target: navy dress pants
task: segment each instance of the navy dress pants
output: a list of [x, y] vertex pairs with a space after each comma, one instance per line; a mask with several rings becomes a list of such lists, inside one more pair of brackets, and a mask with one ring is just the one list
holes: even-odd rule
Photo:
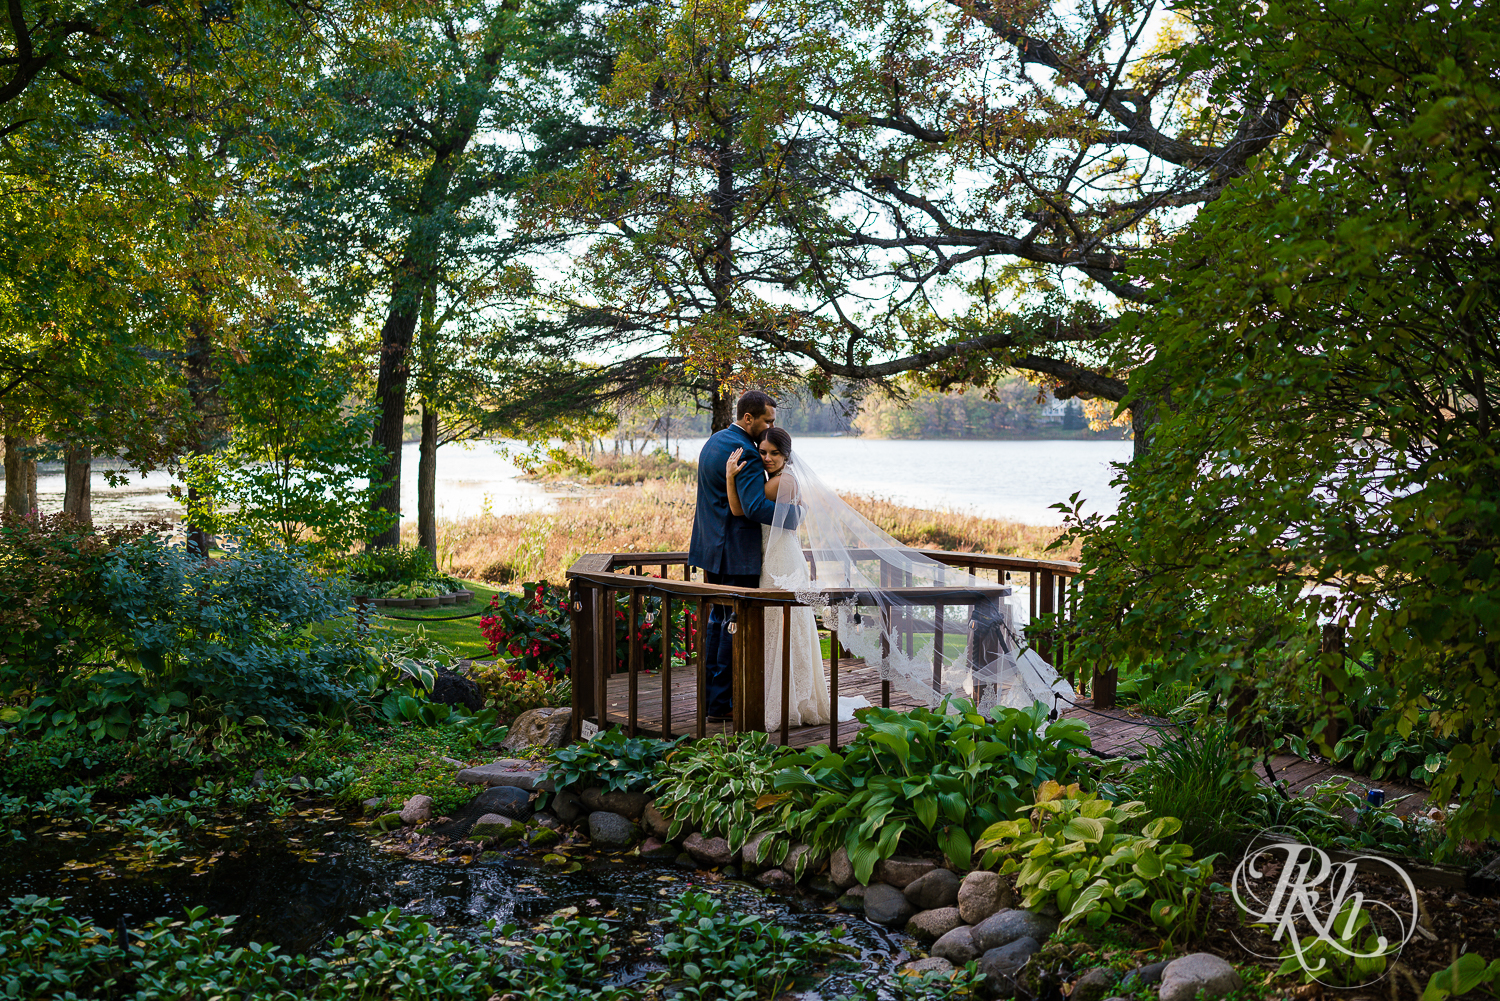
[[[735, 620], [735, 614], [724, 605], [711, 605], [707, 622], [705, 655], [707, 680], [707, 713], [711, 716], [730, 716], [733, 705], [732, 646], [734, 638], [726, 626]], [[707, 584], [752, 588], [759, 586], [760, 574], [718, 574], [705, 571], [704, 578]]]

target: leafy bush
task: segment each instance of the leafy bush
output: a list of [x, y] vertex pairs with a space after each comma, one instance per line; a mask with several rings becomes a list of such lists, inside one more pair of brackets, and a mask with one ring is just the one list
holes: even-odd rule
[[811, 960], [834, 949], [835, 939], [828, 933], [791, 931], [755, 915], [725, 913], [724, 903], [707, 893], [690, 890], [668, 907], [664, 924], [668, 927], [658, 951], [674, 978], [683, 982], [676, 996], [693, 1001], [751, 1001], [782, 996], [791, 986], [798, 971], [805, 971]]
[[554, 783], [556, 789], [600, 787], [608, 791], [645, 791], [655, 780], [658, 766], [674, 748], [686, 738], [668, 741], [642, 737], [628, 737], [622, 728], [603, 730], [590, 740], [577, 742], [553, 751], [545, 777]]
[[82, 665], [109, 659], [124, 640], [121, 625], [111, 613], [109, 599], [99, 584], [115, 548], [143, 534], [141, 527], [96, 530], [65, 517], [41, 515], [22, 519], [5, 512], [0, 518], [0, 699], [32, 698], [64, 689], [88, 669]]
[[1130, 785], [1151, 815], [1182, 818], [1181, 838], [1201, 853], [1233, 853], [1248, 834], [1245, 819], [1254, 809], [1258, 787], [1251, 769], [1254, 762], [1241, 752], [1228, 725], [1208, 722], [1196, 729], [1179, 732], [1155, 746], [1148, 747], [1146, 764], [1131, 777]]
[[[642, 669], [656, 670], [662, 662], [663, 646], [668, 640], [665, 621], [661, 613], [662, 598], [654, 596], [642, 596], [636, 632], [641, 646]], [[615, 617], [617, 672], [628, 671], [629, 644], [632, 638], [629, 626], [629, 594], [619, 592], [616, 596]], [[673, 644], [681, 644], [684, 639], [684, 623], [696, 625], [696, 610], [682, 601], [674, 604], [669, 638]], [[673, 645], [672, 654], [675, 663], [686, 663], [686, 650], [683, 646]]]
[[1403, 817], [1396, 813], [1397, 800], [1388, 801], [1377, 807], [1365, 802], [1365, 785], [1353, 779], [1338, 777], [1318, 783], [1293, 797], [1269, 788], [1258, 788], [1245, 819], [1248, 828], [1287, 828], [1307, 843], [1318, 847], [1357, 851], [1374, 851], [1438, 861], [1448, 852], [1442, 824], [1426, 816], [1414, 813]]
[[353, 998], [421, 997], [439, 1001], [455, 1001], [511, 992], [527, 999], [622, 999], [630, 995], [625, 988], [601, 986], [604, 960], [610, 951], [607, 926], [593, 918], [556, 918], [528, 941], [516, 941], [517, 928], [489, 923], [491, 935], [508, 949], [467, 941], [392, 909], [358, 919], [359, 929], [333, 940], [320, 956], [289, 955], [272, 946], [235, 944], [234, 918], [205, 917], [205, 907], [188, 908], [185, 922], [160, 919], [132, 932], [128, 949], [115, 932], [66, 915], [60, 900], [29, 896], [14, 898], [0, 910], [0, 938], [9, 944], [0, 957], [0, 988], [6, 997], [216, 997], [246, 1001], [332, 1001]]
[[1487, 965], [1482, 957], [1475, 953], [1469, 952], [1460, 956], [1447, 967], [1433, 974], [1421, 997], [1421, 1001], [1446, 1001], [1447, 997], [1462, 995], [1480, 986], [1500, 981], [1500, 960], [1495, 960]]
[[479, 684], [487, 705], [494, 710], [499, 718], [513, 720], [524, 712], [534, 708], [563, 706], [571, 703], [572, 685], [569, 679], [557, 676], [545, 669], [531, 671], [502, 664], [488, 664], [474, 663], [470, 669], [470, 676]]
[[762, 840], [758, 862], [782, 863], [790, 844], [775, 813], [761, 808], [786, 798], [773, 790], [773, 778], [783, 762], [796, 752], [770, 744], [766, 733], [751, 732], [740, 734], [725, 734], [690, 743], [674, 751], [655, 790], [663, 812], [673, 818], [668, 838], [675, 839], [687, 823], [699, 830], [724, 835], [736, 849], [759, 832], [775, 830], [779, 835]]
[[1156, 817], [1138, 834], [1129, 832], [1135, 821], [1149, 814], [1139, 801], [1117, 805], [1072, 786], [1049, 781], [1040, 785], [1029, 819], [1000, 821], [985, 829], [975, 848], [986, 852], [980, 865], [987, 869], [1003, 858], [1001, 874], [1015, 873], [1024, 908], [1032, 909], [1051, 901], [1063, 915], [1063, 928], [1082, 922], [1095, 929], [1117, 916], [1154, 927], [1166, 938], [1195, 933], [1208, 912], [1199, 910], [1212, 878], [1212, 856], [1193, 862], [1191, 845], [1162, 842], [1182, 826], [1174, 817]]
[[1048, 709], [1039, 703], [1028, 710], [995, 707], [990, 720], [978, 714], [970, 702], [945, 700], [936, 710], [861, 709], [856, 714], [865, 725], [841, 754], [821, 745], [787, 759], [773, 784], [788, 797], [779, 806], [781, 824], [824, 854], [844, 845], [860, 881], [867, 882], [878, 862], [903, 848], [918, 853], [940, 850], [957, 869], [970, 868], [975, 838], [989, 826], [1004, 819], [1033, 798], [1033, 789], [1047, 780], [1068, 780], [1083, 768], [1077, 751], [1090, 747], [1086, 724], [1076, 720], [1047, 721]]
[[140, 665], [144, 695], [180, 705], [199, 700], [232, 720], [257, 719], [282, 729], [355, 697], [357, 682], [372, 671], [375, 663], [351, 625], [314, 632], [307, 627], [337, 620], [349, 611], [349, 595], [338, 583], [318, 577], [293, 554], [277, 549], [243, 549], [221, 560], [205, 561], [155, 535], [128, 542], [116, 551], [103, 576], [103, 586]]
[[571, 665], [571, 621], [566, 590], [541, 582], [525, 582], [521, 595], [497, 594], [490, 599], [488, 614], [480, 618], [480, 630], [492, 652], [499, 654], [502, 648], [527, 672], [545, 670], [555, 675], [567, 675]]

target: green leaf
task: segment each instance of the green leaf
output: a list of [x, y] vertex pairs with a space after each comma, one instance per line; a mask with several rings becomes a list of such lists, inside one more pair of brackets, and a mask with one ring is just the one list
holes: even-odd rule
[[1105, 826], [1100, 820], [1082, 816], [1074, 816], [1064, 826], [1061, 833], [1067, 840], [1089, 843], [1096, 843], [1102, 840], [1105, 834]]

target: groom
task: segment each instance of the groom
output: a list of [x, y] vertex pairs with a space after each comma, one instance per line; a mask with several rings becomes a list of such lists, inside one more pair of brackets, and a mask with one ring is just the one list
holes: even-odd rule
[[[765, 496], [763, 466], [757, 446], [775, 420], [775, 402], [767, 393], [752, 389], [739, 397], [734, 424], [709, 438], [699, 455], [696, 511], [688, 559], [690, 565], [703, 568], [705, 583], [752, 588], [759, 586], [762, 560], [760, 524], [772, 524], [776, 504]], [[725, 626], [735, 618], [724, 606], [715, 604], [710, 607], [704, 646], [707, 680], [706, 704], [709, 721], [728, 722], [732, 712], [732, 638]], [[733, 515], [729, 509], [725, 479], [728, 456], [740, 447], [745, 465], [735, 479], [744, 517]]]

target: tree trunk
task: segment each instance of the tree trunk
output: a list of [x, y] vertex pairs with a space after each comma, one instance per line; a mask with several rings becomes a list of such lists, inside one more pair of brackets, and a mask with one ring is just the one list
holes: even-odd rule
[[1148, 453], [1155, 433], [1156, 415], [1156, 404], [1139, 397], [1129, 408], [1131, 422], [1133, 446], [1132, 461], [1142, 460]]
[[728, 393], [716, 382], [711, 396], [711, 434], [724, 430], [732, 424], [737, 416], [733, 413], [734, 399], [733, 395]]
[[14, 516], [24, 518], [31, 514], [30, 497], [28, 489], [28, 474], [26, 458], [21, 451], [25, 440], [22, 436], [4, 435], [5, 455], [4, 459], [5, 479], [5, 510]]
[[37, 493], [37, 472], [35, 459], [29, 457], [25, 460], [26, 474], [26, 484], [29, 508], [33, 514], [39, 514], [39, 507]]
[[[190, 321], [185, 362], [188, 392], [195, 420], [194, 441], [190, 450], [193, 455], [207, 455], [210, 441], [214, 437], [218, 383], [212, 355], [212, 335], [206, 324], [200, 320]], [[185, 524], [185, 540], [188, 548], [206, 559], [210, 549], [210, 540], [205, 530], [189, 520]], [[200, 494], [195, 486], [188, 490], [189, 509], [199, 500]]]
[[64, 453], [65, 468], [64, 473], [65, 485], [63, 509], [64, 514], [80, 522], [91, 523], [91, 449], [88, 445], [74, 444], [66, 447]]
[[402, 450], [410, 351], [419, 315], [421, 292], [421, 282], [398, 279], [393, 291], [390, 311], [382, 330], [382, 344], [376, 391], [376, 402], [380, 415], [373, 442], [385, 451], [385, 461], [376, 476], [384, 484], [372, 501], [372, 512], [387, 511], [397, 516], [394, 522], [369, 540], [368, 548], [393, 548], [399, 546]]
[[437, 554], [437, 541], [435, 521], [435, 481], [436, 477], [438, 414], [424, 403], [422, 410], [421, 436], [418, 477], [418, 545], [428, 551], [436, 566]]

